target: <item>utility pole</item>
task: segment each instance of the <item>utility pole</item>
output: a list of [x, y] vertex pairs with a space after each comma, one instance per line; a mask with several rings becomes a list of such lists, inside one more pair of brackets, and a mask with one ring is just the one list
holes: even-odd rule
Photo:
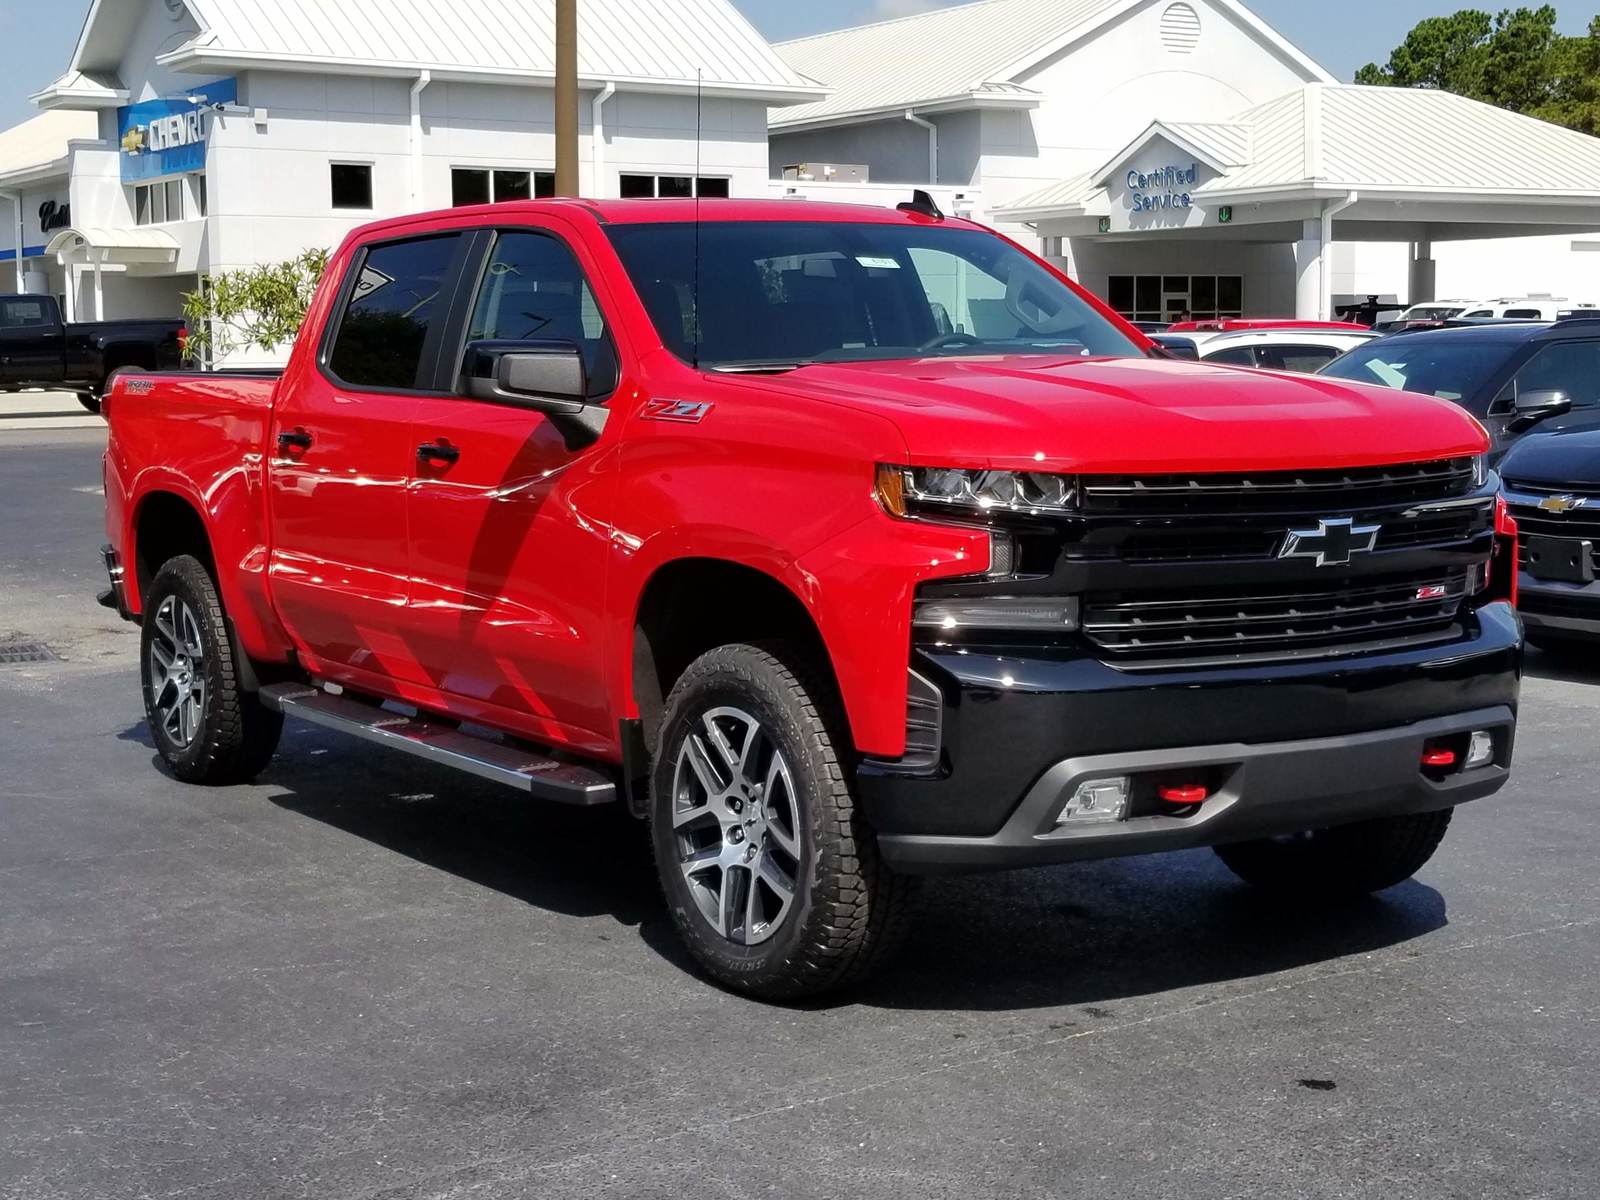
[[555, 98], [556, 156], [555, 191], [558, 196], [576, 197], [579, 193], [578, 112], [579, 99], [577, 41], [577, 0], [555, 0], [556, 20], [555, 48], [556, 64]]

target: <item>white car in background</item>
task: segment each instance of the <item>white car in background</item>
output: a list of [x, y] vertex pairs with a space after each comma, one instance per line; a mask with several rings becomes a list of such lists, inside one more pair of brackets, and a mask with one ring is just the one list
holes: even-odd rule
[[1315, 373], [1346, 352], [1379, 336], [1371, 331], [1300, 327], [1287, 321], [1283, 328], [1265, 328], [1220, 332], [1199, 331], [1157, 335], [1153, 340], [1179, 356], [1217, 365], [1231, 365], [1303, 373]]
[[1579, 315], [1600, 316], [1600, 308], [1591, 303], [1574, 302], [1566, 298], [1546, 296], [1510, 297], [1474, 303], [1455, 316], [1462, 320], [1491, 319], [1519, 319], [1551, 322]]
[[1409, 322], [1421, 322], [1444, 321], [1460, 317], [1469, 310], [1478, 307], [1480, 302], [1473, 300], [1435, 300], [1416, 304], [1405, 310], [1391, 324], [1402, 325]]

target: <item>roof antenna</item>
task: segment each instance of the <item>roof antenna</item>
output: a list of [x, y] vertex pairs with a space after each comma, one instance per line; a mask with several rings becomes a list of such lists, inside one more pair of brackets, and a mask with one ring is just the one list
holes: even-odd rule
[[696, 116], [696, 146], [695, 175], [692, 182], [694, 201], [694, 270], [692, 296], [693, 324], [693, 367], [698, 371], [700, 363], [702, 333], [700, 299], [701, 283], [701, 223], [700, 206], [703, 93], [703, 69], [697, 69]]
[[896, 208], [900, 211], [922, 215], [937, 220], [942, 220], [945, 215], [939, 208], [930, 193], [921, 189], [915, 189], [912, 200], [898, 204]]

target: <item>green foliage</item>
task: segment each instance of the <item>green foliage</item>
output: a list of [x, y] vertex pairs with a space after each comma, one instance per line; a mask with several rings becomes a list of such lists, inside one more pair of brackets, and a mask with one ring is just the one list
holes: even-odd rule
[[248, 346], [270, 352], [293, 341], [299, 332], [318, 285], [331, 259], [328, 250], [311, 249], [288, 261], [202, 277], [199, 291], [184, 294], [184, 315], [188, 323], [190, 352], [197, 357], [221, 358]]
[[1482, 10], [1469, 9], [1419, 22], [1390, 56], [1387, 65], [1367, 64], [1356, 74], [1359, 84], [1429, 88], [1445, 90], [1589, 133], [1600, 133], [1600, 15], [1591, 22], [1587, 36], [1567, 38], [1556, 31], [1557, 11], [1549, 4], [1534, 8], [1506, 9], [1493, 16]]

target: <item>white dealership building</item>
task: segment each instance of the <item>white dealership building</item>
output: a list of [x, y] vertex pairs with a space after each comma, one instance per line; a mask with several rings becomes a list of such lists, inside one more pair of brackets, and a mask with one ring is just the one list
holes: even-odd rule
[[[67, 70], [33, 98], [46, 112], [80, 119], [48, 125], [56, 146], [0, 161], [0, 205], [15, 180], [26, 227], [7, 221], [0, 242], [30, 290], [52, 290], [78, 319], [173, 313], [201, 274], [286, 259], [312, 247], [331, 247], [359, 223], [410, 211], [547, 194], [554, 185], [554, 17], [550, 0], [408, 0], [403, 4], [307, 0], [94, 0]], [[763, 194], [768, 185], [767, 116], [770, 107], [819, 98], [825, 90], [788, 66], [726, 0], [582, 0], [580, 173], [585, 194], [605, 196]], [[47, 232], [27, 223], [49, 202], [57, 223]]]
[[[580, 0], [581, 186], [592, 196], [781, 195], [893, 203], [926, 186], [948, 210], [990, 221], [1039, 245], [1128, 316], [1325, 314], [1342, 302], [1545, 292], [1600, 301], [1589, 264], [1599, 262], [1600, 141], [1444, 94], [1343, 86], [1237, 0], [980, 0], [772, 47], [724, 0]], [[356, 224], [406, 211], [543, 194], [553, 185], [553, 0], [94, 0], [69, 64], [34, 97], [44, 115], [0, 136], [0, 278], [12, 262], [18, 288], [55, 293], [75, 318], [173, 314], [200, 276], [333, 245]]]
[[1388, 300], [1517, 295], [1533, 290], [1599, 301], [1600, 230], [1600, 140], [1446, 94], [1345, 86], [1236, 0], [982, 0], [779, 45], [789, 64], [831, 89], [821, 100], [773, 110], [770, 145], [774, 175], [868, 177], [868, 185], [790, 183], [796, 193], [878, 194], [929, 181], [947, 205], [1032, 234], [1076, 277], [1128, 316], [1159, 321], [1179, 314], [1320, 316], [1374, 294]]

